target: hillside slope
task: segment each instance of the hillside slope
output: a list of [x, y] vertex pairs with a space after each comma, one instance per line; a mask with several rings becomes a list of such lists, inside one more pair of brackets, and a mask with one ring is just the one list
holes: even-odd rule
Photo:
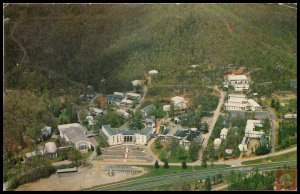
[[[232, 64], [252, 68], [263, 68], [262, 72], [266, 81], [271, 81], [276, 73], [282, 73], [282, 83], [296, 78], [296, 22], [296, 11], [282, 6], [266, 4], [221, 4], [217, 5], [205, 4], [198, 5], [140, 5], [136, 6], [118, 5], [13, 5], [6, 7], [5, 14], [13, 20], [5, 26], [6, 33], [5, 40], [5, 71], [8, 83], [5, 87], [26, 87], [22, 81], [25, 77], [21, 75], [27, 67], [39, 66], [48, 68], [78, 83], [95, 85], [96, 89], [105, 88], [109, 91], [118, 90], [125, 90], [130, 88], [130, 80], [144, 78], [144, 70], [157, 69], [161, 72], [158, 80], [164, 83], [184, 82], [186, 68], [194, 64], [198, 64], [203, 68], [221, 67], [228, 64]], [[14, 35], [26, 48], [28, 55], [24, 69], [15, 65], [20, 57], [20, 51], [16, 48], [8, 34], [10, 28], [15, 22], [19, 23]], [[107, 86], [100, 86], [100, 81], [104, 77], [107, 81]], [[68, 83], [62, 83], [59, 78], [55, 83], [62, 87]], [[47, 80], [44, 84], [49, 88], [54, 87]], [[14, 82], [10, 81], [16, 76], [22, 77]], [[46, 76], [48, 72], [44, 69], [40, 74]], [[276, 71], [275, 66], [281, 66], [281, 70]], [[260, 82], [262, 77], [253, 75]], [[279, 83], [277, 88], [284, 89]], [[20, 16], [13, 16], [15, 12]], [[222, 74], [218, 73], [220, 79]]]

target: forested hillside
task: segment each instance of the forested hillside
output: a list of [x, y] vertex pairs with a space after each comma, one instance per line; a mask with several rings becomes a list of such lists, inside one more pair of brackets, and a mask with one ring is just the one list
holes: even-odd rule
[[[12, 101], [9, 97], [14, 97], [16, 103], [22, 105], [21, 101], [27, 98], [29, 94], [37, 98], [36, 102], [45, 103], [45, 112], [47, 105], [42, 99], [51, 101], [61, 95], [79, 95], [88, 84], [93, 85], [97, 92], [106, 93], [116, 91], [125, 91], [131, 88], [131, 81], [135, 79], [145, 79], [145, 73], [152, 69], [157, 69], [159, 73], [155, 84], [204, 84], [198, 81], [205, 77], [211, 78], [212, 82], [220, 83], [223, 78], [224, 71], [223, 67], [229, 64], [246, 67], [250, 70], [260, 68], [251, 75], [252, 80], [256, 83], [268, 82], [273, 81], [273, 85], [266, 89], [270, 95], [274, 90], [294, 90], [290, 85], [290, 79], [296, 79], [296, 66], [297, 14], [295, 10], [273, 4], [250, 4], [246, 5], [236, 4], [197, 4], [165, 5], [161, 4], [141, 5], [132, 5], [120, 4], [116, 5], [86, 4], [55, 5], [51, 4], [36, 5], [30, 4], [9, 4], [4, 11], [4, 17], [11, 19], [4, 24], [4, 90], [17, 90], [16, 95], [11, 93], [4, 96], [4, 125], [5, 137], [11, 135], [11, 129], [17, 130], [16, 134], [25, 132], [34, 125], [29, 123], [24, 126], [17, 126], [10, 120], [18, 108], [11, 105]], [[191, 65], [199, 65], [200, 71], [192, 78], [186, 72]], [[37, 118], [48, 126], [56, 120], [47, 119]], [[19, 123], [25, 122], [21, 112]], [[53, 117], [53, 111], [48, 110]], [[107, 81], [101, 83], [102, 78]], [[43, 97], [46, 92], [48, 97]], [[262, 87], [256, 90], [264, 90]], [[43, 110], [31, 110], [39, 112]]]

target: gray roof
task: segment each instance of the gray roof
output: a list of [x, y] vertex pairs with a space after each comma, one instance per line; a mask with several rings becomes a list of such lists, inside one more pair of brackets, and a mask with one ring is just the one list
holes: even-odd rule
[[109, 134], [110, 135], [116, 135], [116, 133], [117, 135], [116, 130], [113, 129], [109, 126], [111, 125], [103, 125], [102, 127], [106, 129], [106, 130]]
[[155, 110], [156, 108], [154, 104], [153, 104], [146, 106], [142, 109], [140, 110], [143, 112], [147, 113], [152, 110]]
[[110, 125], [103, 125], [102, 127], [106, 129], [106, 130], [109, 134], [110, 135], [122, 134], [123, 135], [131, 135], [138, 134], [145, 135], [151, 130], [153, 129], [151, 127], [147, 127], [142, 130], [143, 131], [137, 130], [117, 130], [110, 127]]
[[81, 141], [91, 142], [90, 141], [86, 136], [87, 135], [85, 135], [83, 130], [77, 127], [68, 127], [70, 128], [66, 128], [62, 130], [63, 134], [68, 137], [69, 141], [75, 144]]

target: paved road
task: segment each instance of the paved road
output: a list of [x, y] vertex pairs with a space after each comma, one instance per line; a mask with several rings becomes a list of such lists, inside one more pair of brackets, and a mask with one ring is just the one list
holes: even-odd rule
[[272, 108], [268, 108], [268, 112], [270, 113], [271, 129], [270, 133], [271, 143], [271, 153], [275, 153], [275, 144], [276, 134], [276, 130], [278, 126], [277, 121], [277, 117], [275, 112]]
[[201, 165], [201, 160], [203, 153], [204, 149], [207, 147], [208, 141], [210, 137], [215, 125], [218, 118], [219, 117], [221, 108], [224, 103], [224, 99], [225, 99], [226, 92], [222, 91], [219, 90], [217, 86], [214, 86], [214, 90], [215, 90], [220, 93], [220, 96], [218, 105], [216, 109], [213, 113], [213, 118], [211, 124], [209, 125], [209, 129], [207, 134], [203, 134], [204, 139], [205, 138], [200, 150], [199, 155], [199, 160], [193, 163], [200, 163]]
[[247, 161], [259, 159], [266, 158], [272, 156], [276, 156], [291, 152], [297, 151], [297, 147], [294, 147], [284, 150], [279, 151], [273, 154], [263, 155], [264, 156], [259, 156], [248, 158], [242, 158], [233, 160], [229, 160], [224, 162], [225, 161], [219, 162], [221, 161], [215, 162], [213, 163], [216, 164], [227, 164], [233, 166], [239, 166], [243, 165], [241, 163], [245, 161]]
[[190, 180], [193, 180], [201, 178], [209, 177], [220, 173], [224, 175], [228, 174], [233, 170], [239, 173], [245, 173], [249, 172], [255, 168], [259, 168], [261, 171], [275, 169], [284, 165], [295, 166], [297, 161], [289, 161], [287, 162], [281, 162], [269, 164], [251, 165], [239, 167], [230, 167], [214, 169], [202, 170], [191, 172], [180, 172], [176, 173], [167, 175], [163, 175], [146, 178], [142, 178], [135, 180], [131, 180], [99, 187], [90, 190], [98, 191], [105, 190], [114, 190], [118, 189], [129, 190], [137, 190], [149, 188], [168, 184]]
[[[147, 85], [144, 85], [143, 90], [143, 95], [138, 105], [133, 109], [133, 113], [134, 113], [141, 107], [142, 103], [144, 100], [147, 94], [148, 89]], [[148, 81], [149, 86], [151, 83], [151, 77], [147, 77]]]

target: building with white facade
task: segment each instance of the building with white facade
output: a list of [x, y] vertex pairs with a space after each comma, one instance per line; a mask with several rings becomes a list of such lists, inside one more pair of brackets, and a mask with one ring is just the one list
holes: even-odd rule
[[221, 144], [222, 140], [223, 139], [217, 138], [214, 140], [214, 149], [218, 149]]
[[124, 99], [125, 98], [125, 94], [120, 92], [114, 92], [113, 94], [115, 98]]
[[152, 129], [152, 127], [147, 127], [142, 130], [143, 131], [135, 130], [117, 130], [110, 127], [110, 125], [102, 125], [102, 127], [101, 132], [106, 136], [108, 144], [111, 146], [114, 145], [118, 145], [126, 143], [142, 145], [145, 145], [151, 137]]
[[78, 123], [72, 123], [70, 124], [58, 125], [58, 127], [60, 134], [61, 138], [63, 138], [68, 142], [73, 145], [75, 145], [76, 149], [81, 150], [86, 150], [91, 148], [92, 147], [92, 143], [91, 142], [86, 136], [86, 131], [87, 131], [83, 126]]
[[256, 131], [257, 126], [258, 127], [262, 127], [262, 121], [260, 120], [247, 120], [247, 122], [245, 132], [245, 137], [254, 138], [261, 138], [264, 134], [264, 132], [262, 130], [258, 131]]
[[118, 109], [116, 112], [116, 114], [124, 118], [125, 119], [127, 119], [131, 117], [131, 114], [127, 113], [126, 111], [122, 109]]
[[250, 110], [255, 111], [261, 111], [262, 109], [262, 107], [256, 102], [252, 99], [248, 99], [248, 102]]
[[158, 74], [158, 71], [157, 70], [151, 70], [148, 72], [150, 75], [154, 75]]
[[52, 158], [55, 157], [57, 157], [57, 148], [55, 143], [53, 142], [48, 142], [45, 144], [46, 154]]
[[91, 126], [94, 124], [93, 120], [94, 122], [93, 117], [94, 116], [86, 116], [86, 120], [88, 121], [88, 125]]
[[171, 107], [170, 105], [163, 105], [163, 111], [167, 112], [170, 111]]
[[220, 139], [222, 139], [226, 140], [227, 135], [228, 131], [228, 129], [227, 128], [223, 128], [221, 131], [220, 135]]
[[246, 95], [242, 94], [228, 94], [228, 98], [227, 102], [223, 105], [225, 106], [225, 110], [232, 111], [250, 111], [248, 110], [255, 111], [261, 111], [262, 109], [262, 107], [252, 99], [247, 99]]
[[242, 140], [241, 145], [240, 143], [238, 147], [241, 152], [245, 152], [248, 151], [248, 147], [247, 146], [248, 142], [248, 138], [244, 136]]
[[244, 75], [234, 75], [233, 74], [225, 76], [225, 80], [224, 84], [226, 85], [230, 85], [234, 87], [235, 91], [245, 91], [249, 89], [249, 87], [248, 78]]
[[99, 109], [95, 107], [90, 107], [89, 110], [91, 115], [98, 115], [103, 113], [103, 110]]
[[132, 83], [133, 86], [136, 86], [141, 85], [141, 81], [139, 80], [133, 80]]
[[187, 108], [187, 102], [184, 98], [179, 96], [174, 96], [176, 97], [171, 98], [171, 102], [174, 104], [174, 108], [177, 110], [182, 110]]
[[121, 101], [121, 105], [132, 105], [133, 103], [133, 101], [131, 100], [126, 99], [122, 99]]
[[297, 114], [285, 114], [284, 117], [286, 119], [297, 119]]

